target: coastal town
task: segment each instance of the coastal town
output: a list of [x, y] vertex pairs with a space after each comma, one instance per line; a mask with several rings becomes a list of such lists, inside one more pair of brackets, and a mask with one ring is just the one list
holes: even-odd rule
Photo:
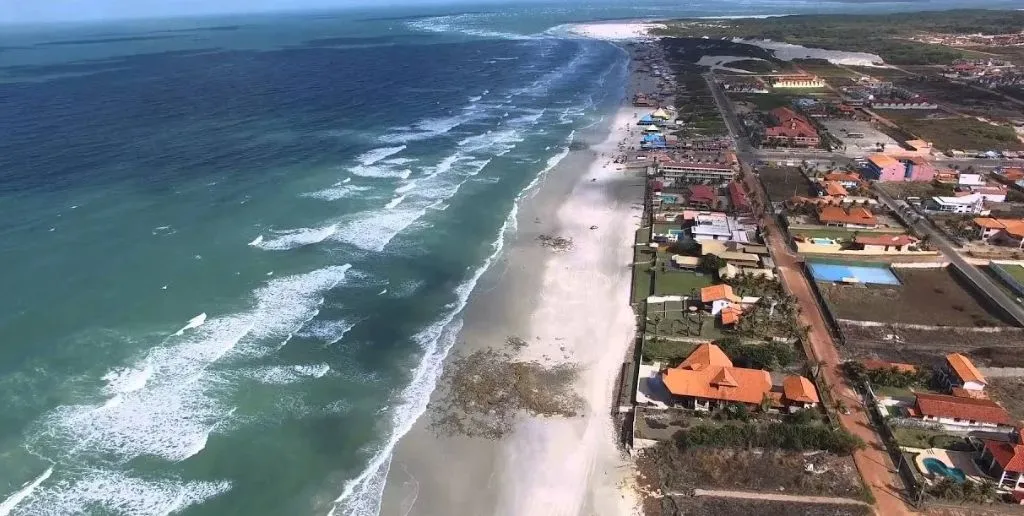
[[[612, 410], [625, 448], [635, 458], [644, 514], [911, 514], [1024, 514], [1024, 336], [1024, 95], [1017, 71], [1022, 33], [916, 34], [907, 38], [917, 44], [970, 49], [966, 55], [924, 65], [887, 65], [884, 56], [870, 66], [845, 65], [841, 59], [779, 59], [759, 46], [707, 38], [709, 31], [732, 36], [728, 20], [647, 27], [660, 38], [625, 44], [653, 88], [635, 92], [630, 101], [638, 113], [615, 161], [620, 172], [645, 180], [643, 214], [634, 238], [630, 302], [637, 316], [637, 335], [622, 370]], [[1000, 59], [974, 59], [982, 47]]]

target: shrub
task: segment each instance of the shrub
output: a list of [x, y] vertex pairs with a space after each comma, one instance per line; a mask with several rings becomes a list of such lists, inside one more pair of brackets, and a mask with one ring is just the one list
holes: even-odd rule
[[700, 424], [679, 432], [675, 436], [677, 446], [683, 449], [704, 446], [730, 446], [754, 448], [779, 449], [798, 451], [824, 450], [839, 454], [849, 454], [865, 445], [860, 438], [842, 429], [834, 429], [821, 423], [784, 423], [776, 422], [767, 424], [748, 423]]

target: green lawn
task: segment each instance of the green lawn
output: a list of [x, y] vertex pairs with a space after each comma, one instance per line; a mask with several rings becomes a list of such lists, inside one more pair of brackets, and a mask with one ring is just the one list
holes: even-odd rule
[[915, 397], [913, 392], [908, 389], [886, 386], [873, 386], [872, 389], [878, 397], [889, 397], [901, 399], [908, 399], [913, 400]]
[[1000, 264], [999, 267], [1008, 274], [1015, 279], [1023, 284], [1024, 284], [1024, 266], [1012, 264]]
[[661, 272], [660, 268], [656, 269], [655, 274], [655, 295], [689, 295], [693, 289], [699, 289], [713, 284], [713, 279], [711, 275], [705, 274], [701, 275], [691, 272], [672, 270], [666, 266], [666, 272]]
[[900, 427], [894, 427], [893, 432], [899, 446], [927, 449], [928, 448], [943, 448], [947, 449], [959, 443], [964, 442], [962, 438], [956, 436], [934, 431], [916, 428]]
[[650, 295], [651, 281], [650, 266], [642, 265], [634, 266], [633, 277], [633, 296], [632, 303], [639, 303], [643, 301]]
[[769, 94], [742, 94], [730, 95], [737, 102], [744, 102], [754, 104], [759, 111], [767, 112], [778, 107], [788, 106], [792, 103], [790, 98], [779, 94], [767, 93]]
[[1000, 125], [996, 126], [971, 118], [949, 118], [936, 120], [926, 119], [915, 119], [907, 115], [886, 115], [902, 129], [932, 143], [940, 150], [1023, 150], [1024, 144], [1019, 141], [1011, 127]]

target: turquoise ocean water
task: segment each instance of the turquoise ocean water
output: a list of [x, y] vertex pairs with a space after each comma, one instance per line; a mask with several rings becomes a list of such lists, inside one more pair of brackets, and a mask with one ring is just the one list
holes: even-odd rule
[[[4, 28], [0, 37], [0, 362], [0, 515], [155, 514], [228, 515], [373, 514], [389, 449], [419, 415], [459, 328], [459, 315], [479, 278], [513, 232], [516, 197], [565, 155], [575, 130], [598, 122], [623, 98], [627, 54], [613, 44], [567, 37], [564, 23], [617, 18], [738, 15], [868, 8], [859, 4], [753, 0], [740, 2], [638, 3], [416, 8]], [[869, 9], [908, 9], [914, 4], [875, 4]]]

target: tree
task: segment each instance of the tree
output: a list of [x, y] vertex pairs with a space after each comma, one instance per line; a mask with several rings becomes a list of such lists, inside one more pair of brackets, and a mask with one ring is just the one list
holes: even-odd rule
[[701, 257], [699, 264], [700, 269], [705, 272], [711, 274], [717, 273], [717, 271], [726, 265], [725, 260], [718, 256], [713, 254], [706, 254]]

